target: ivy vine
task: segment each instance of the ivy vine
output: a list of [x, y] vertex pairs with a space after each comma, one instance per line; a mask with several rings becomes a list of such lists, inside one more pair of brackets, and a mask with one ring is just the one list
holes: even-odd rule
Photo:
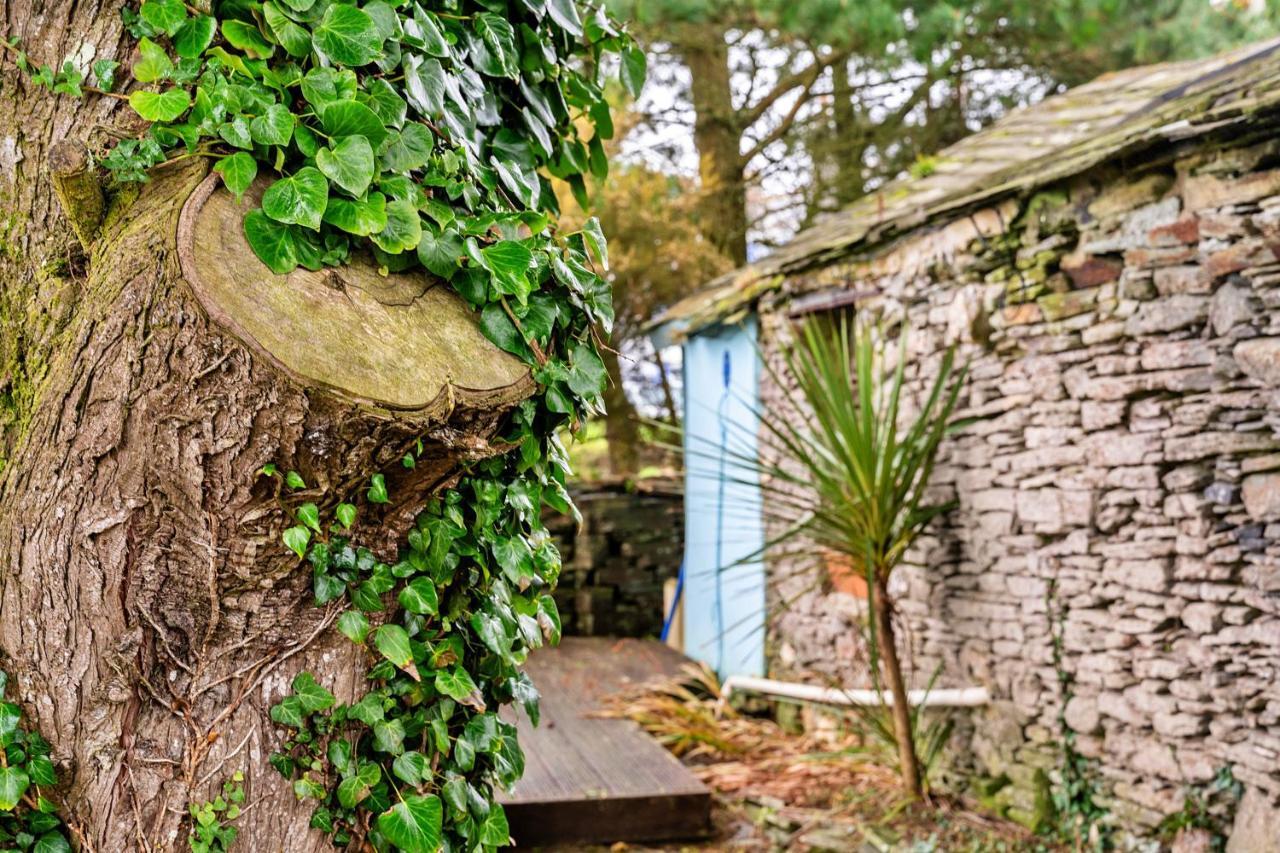
[[[4, 43], [33, 81], [61, 94], [122, 98], [150, 125], [142, 135], [118, 143], [99, 160], [119, 182], [142, 181], [158, 166], [189, 157], [210, 157], [227, 188], [241, 198], [259, 178], [268, 183], [256, 208], [245, 210], [244, 233], [255, 254], [276, 273], [343, 264], [354, 251], [369, 251], [385, 272], [419, 270], [446, 281], [474, 308], [487, 338], [530, 365], [539, 390], [514, 410], [501, 437], [510, 452], [471, 464], [456, 486], [434, 499], [418, 519], [393, 564], [351, 538], [358, 512], [356, 495], [331, 508], [285, 500], [294, 522], [283, 534], [284, 543], [310, 566], [316, 605], [344, 604], [337, 626], [351, 641], [370, 649], [369, 691], [355, 704], [342, 704], [309, 673], [300, 674], [270, 716], [290, 734], [270, 761], [314, 807], [312, 824], [341, 845], [363, 842], [380, 851], [490, 850], [508, 843], [508, 825], [493, 791], [519, 779], [525, 762], [513, 726], [497, 717], [500, 705], [518, 702], [536, 722], [538, 693], [520, 667], [530, 650], [559, 639], [560, 622], [552, 596], [561, 560], [540, 519], [543, 506], [574, 513], [565, 485], [570, 466], [560, 436], [601, 410], [606, 373], [598, 350], [613, 324], [606, 242], [596, 219], [570, 234], [558, 230], [552, 179], [562, 180], [585, 206], [587, 177], [608, 171], [603, 142], [613, 134], [604, 73], [615, 70], [624, 89], [637, 94], [645, 75], [644, 54], [604, 11], [602, 3], [556, 0], [224, 0], [206, 8], [178, 0], [147, 0], [123, 16], [138, 45], [130, 93], [117, 92], [119, 64], [105, 59], [86, 69], [35, 65], [14, 40]], [[389, 502], [385, 477], [378, 473], [362, 497], [366, 506]], [[300, 475], [268, 466], [262, 474], [281, 478], [286, 496], [306, 487]]]
[[[38, 733], [22, 727], [22, 710], [17, 704], [0, 701], [0, 828], [0, 846], [4, 849], [32, 850], [36, 853], [70, 853], [71, 849], [63, 824], [57, 815], [57, 804], [45, 796], [41, 788], [47, 790], [57, 783], [55, 769], [50, 757], [51, 747]], [[4, 695], [8, 676], [0, 670], [0, 698]]]

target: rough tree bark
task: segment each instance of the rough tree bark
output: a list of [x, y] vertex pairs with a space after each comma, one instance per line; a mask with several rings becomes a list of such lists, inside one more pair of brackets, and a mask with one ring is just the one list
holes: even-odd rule
[[[344, 499], [362, 504], [360, 537], [388, 555], [426, 497], [456, 475], [458, 460], [493, 452], [487, 442], [509, 407], [533, 389], [525, 369], [486, 343], [456, 298], [419, 277], [379, 278], [367, 262], [325, 273], [272, 276], [251, 254], [239, 231], [240, 208], [204, 182], [205, 164], [190, 160], [158, 170], [146, 186], [109, 195], [105, 218], [83, 251], [56, 200], [48, 164], [55, 141], [103, 140], [104, 127], [125, 127], [124, 111], [113, 99], [57, 97], [28, 85], [7, 62], [0, 76], [0, 647], [12, 697], [54, 747], [64, 817], [83, 850], [165, 850], [183, 847], [187, 804], [206, 800], [235, 769], [244, 771], [248, 808], [237, 822], [244, 850], [311, 851], [328, 846], [266, 758], [281, 738], [266, 714], [297, 672], [307, 668], [342, 700], [354, 697], [367, 665], [360, 651], [328, 627], [336, 613], [312, 607], [309, 572], [279, 542], [290, 508], [308, 500], [327, 508]], [[39, 60], [125, 59], [117, 3], [2, 1], [3, 37], [18, 36]], [[268, 462], [301, 472], [309, 489], [282, 495], [275, 479], [256, 474]], [[394, 503], [379, 507], [362, 505], [368, 477], [384, 471]], [[398, 460], [421, 437], [428, 445], [424, 463], [409, 471]]]

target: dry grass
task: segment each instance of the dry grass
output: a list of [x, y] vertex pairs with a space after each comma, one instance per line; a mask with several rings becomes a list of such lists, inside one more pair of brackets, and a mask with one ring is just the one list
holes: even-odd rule
[[606, 713], [634, 720], [680, 758], [716, 793], [720, 807], [715, 841], [703, 845], [629, 849], [772, 851], [840, 850], [845, 851], [967, 851], [989, 853], [1053, 849], [1018, 826], [979, 813], [957, 800], [936, 797], [927, 803], [913, 803], [902, 795], [894, 771], [870, 761], [858, 735], [845, 731], [822, 736], [790, 734], [772, 721], [739, 713], [722, 698], [716, 676], [704, 668], [689, 666], [679, 680], [646, 686], [645, 690], [615, 698]]

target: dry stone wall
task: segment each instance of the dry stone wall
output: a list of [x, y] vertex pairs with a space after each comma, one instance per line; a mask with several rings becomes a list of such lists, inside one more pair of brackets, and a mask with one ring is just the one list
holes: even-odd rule
[[683, 500], [679, 482], [670, 480], [645, 480], [638, 486], [605, 483], [577, 485], [571, 492], [583, 520], [580, 526], [569, 516], [556, 516], [546, 522], [564, 561], [556, 596], [565, 635], [590, 636], [657, 637], [663, 624], [663, 586], [666, 580], [677, 577], [683, 553]]
[[[1280, 313], [1280, 147], [1269, 143], [1088, 174], [1031, 198], [907, 237], [875, 256], [794, 278], [760, 307], [766, 351], [774, 358], [790, 331], [784, 303], [795, 294], [839, 285], [878, 291], [858, 308], [891, 319], [907, 318], [912, 331], [909, 372], [916, 395], [929, 385], [944, 348], [955, 343], [971, 361], [966, 406], [983, 420], [949, 443], [934, 481], [938, 496], [956, 498], [959, 507], [922, 541], [896, 582], [919, 687], [939, 665], [945, 685], [987, 684], [995, 702], [974, 715], [970, 754], [977, 774], [1013, 780], [1000, 796], [1016, 816], [1031, 818], [1037, 788], [1060, 767], [1064, 726], [1075, 732], [1075, 749], [1095, 760], [1107, 807], [1118, 822], [1139, 836], [1182, 805], [1187, 786], [1207, 783], [1226, 764], [1246, 784], [1251, 809], [1263, 809], [1274, 835], [1263, 847], [1236, 840], [1236, 850], [1276, 850], [1280, 839], [1280, 773]], [[791, 576], [794, 568], [781, 558], [772, 561], [771, 663], [774, 673], [862, 681], [866, 666], [857, 650], [862, 602]], [[764, 405], [784, 413], [783, 397], [766, 376]]]

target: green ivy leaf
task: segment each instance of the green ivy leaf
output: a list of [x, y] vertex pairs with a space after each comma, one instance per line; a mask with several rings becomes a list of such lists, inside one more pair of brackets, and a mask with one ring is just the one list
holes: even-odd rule
[[350, 776], [340, 782], [337, 788], [337, 797], [340, 804], [345, 808], [352, 809], [369, 796], [371, 791], [370, 786], [357, 776]]
[[401, 626], [393, 624], [387, 624], [378, 628], [375, 632], [374, 638], [375, 646], [382, 655], [395, 666], [408, 674], [415, 680], [420, 680], [420, 676], [414, 663], [408, 634]]
[[284, 530], [282, 537], [284, 544], [300, 558], [305, 557], [306, 549], [312, 533], [304, 525], [296, 525]]
[[380, 473], [371, 476], [371, 485], [367, 494], [368, 499], [371, 503], [382, 504], [388, 503], [389, 498], [384, 475]]
[[593, 216], [587, 220], [582, 229], [582, 234], [585, 242], [600, 263], [603, 269], [607, 271], [609, 267], [607, 244], [598, 218]]
[[575, 0], [548, 0], [547, 10], [552, 20], [562, 28], [574, 36], [581, 37], [583, 33], [583, 28]]
[[328, 183], [323, 174], [316, 168], [308, 166], [300, 169], [292, 175], [278, 180], [263, 193], [262, 210], [272, 219], [280, 223], [297, 224], [316, 231], [320, 228], [328, 197]]
[[288, 227], [272, 220], [260, 209], [254, 209], [245, 216], [243, 223], [244, 232], [247, 240], [257, 257], [261, 260], [276, 274], [287, 274], [296, 268], [298, 264], [293, 236]]
[[410, 750], [404, 752], [395, 759], [392, 766], [392, 771], [395, 776], [410, 785], [416, 788], [424, 782], [429, 780], [432, 775], [429, 762], [425, 755], [416, 751]]
[[274, 37], [290, 56], [297, 58], [304, 58], [311, 52], [312, 42], [310, 33], [286, 16], [274, 2], [265, 2], [262, 8], [264, 20]]
[[368, 139], [363, 136], [346, 136], [331, 147], [320, 148], [315, 157], [317, 166], [329, 180], [357, 198], [364, 194], [373, 178], [375, 169], [374, 152]]
[[98, 87], [108, 92], [114, 91], [116, 82], [116, 75], [121, 63], [115, 60], [105, 59], [95, 61], [91, 66], [92, 73]]
[[190, 98], [186, 91], [178, 88], [172, 88], [162, 93], [143, 90], [133, 92], [129, 96], [129, 104], [144, 120], [155, 122], [166, 122], [175, 120], [190, 107]]
[[387, 127], [402, 128], [407, 115], [407, 104], [394, 87], [384, 79], [376, 78], [366, 84], [366, 91], [359, 97], [360, 101], [370, 108], [382, 121]]
[[335, 697], [328, 691], [317, 683], [313, 675], [308, 672], [301, 672], [293, 679], [292, 688], [304, 711], [309, 714], [314, 712], [326, 710], [335, 704]]
[[313, 38], [316, 49], [335, 64], [353, 67], [358, 67], [371, 63], [382, 54], [383, 39], [373, 19], [366, 13], [351, 5], [333, 4], [327, 8], [319, 26], [313, 31]]
[[593, 347], [586, 344], [579, 344], [573, 350], [571, 367], [568, 380], [569, 387], [576, 394], [585, 398], [592, 398], [603, 394], [607, 380], [607, 373], [603, 363]]
[[18, 804], [30, 784], [29, 775], [19, 767], [0, 767], [0, 811], [12, 811]]
[[164, 48], [150, 39], [143, 37], [137, 45], [141, 60], [133, 66], [133, 75], [136, 80], [143, 83], [155, 82], [166, 78], [173, 72], [173, 63]]
[[647, 74], [647, 59], [644, 50], [634, 44], [626, 44], [621, 51], [620, 78], [624, 87], [633, 98], [638, 98], [643, 87]]
[[270, 713], [271, 719], [279, 725], [302, 730], [306, 725], [306, 720], [300, 700], [295, 696], [290, 696], [285, 698], [280, 702], [272, 706]]
[[405, 24], [407, 34], [412, 26], [414, 35], [421, 44], [422, 49], [430, 56], [445, 58], [450, 55], [449, 46], [442, 31], [438, 18], [429, 11], [424, 10], [421, 6], [416, 6], [413, 20]]
[[416, 55], [406, 57], [404, 65], [407, 102], [421, 115], [430, 118], [440, 115], [444, 108], [445, 84], [445, 73], [440, 62], [435, 58], [424, 59]]
[[356, 520], [357, 514], [357, 510], [355, 506], [349, 503], [339, 503], [335, 510], [335, 516], [344, 529], [350, 529]]
[[401, 131], [390, 134], [383, 147], [380, 157], [383, 167], [391, 171], [404, 173], [423, 167], [430, 161], [434, 148], [434, 139], [429, 130], [421, 124], [411, 123]]
[[487, 846], [499, 847], [506, 846], [510, 843], [510, 833], [508, 821], [500, 803], [492, 803], [488, 814], [480, 826], [480, 843]]
[[387, 254], [398, 254], [415, 249], [422, 237], [421, 221], [416, 207], [409, 201], [397, 199], [386, 204], [387, 223], [382, 231], [372, 236], [373, 242]]
[[228, 190], [239, 200], [252, 183], [257, 174], [257, 162], [250, 153], [240, 152], [220, 159], [213, 169], [222, 175], [223, 181]]
[[297, 490], [306, 488], [306, 484], [304, 479], [296, 470], [289, 470], [286, 474], [285, 479], [286, 485], [291, 489]]
[[[321, 124], [326, 134], [335, 139], [348, 136], [364, 136], [374, 148], [379, 147], [387, 137], [388, 132], [381, 119], [367, 106], [354, 100], [338, 100], [327, 104], [321, 110]], [[350, 8], [334, 6], [330, 8]]]
[[253, 143], [249, 128], [249, 123], [244, 116], [238, 115], [220, 125], [218, 131], [220, 137], [231, 146], [251, 151]]
[[216, 31], [216, 22], [214, 18], [208, 15], [200, 15], [186, 20], [173, 37], [173, 44], [175, 51], [180, 57], [190, 59], [198, 58], [211, 44]]
[[460, 666], [456, 665], [450, 669], [437, 672], [434, 681], [435, 688], [441, 693], [465, 705], [475, 708], [480, 712], [484, 712], [484, 701], [469, 673]]
[[251, 119], [249, 130], [253, 141], [262, 145], [274, 145], [283, 146], [288, 144], [292, 137], [296, 119], [286, 106], [279, 104], [270, 104], [263, 114]]
[[403, 744], [406, 734], [404, 723], [400, 718], [396, 717], [374, 723], [372, 729], [374, 740], [374, 749], [380, 752], [397, 755], [403, 752]]
[[60, 831], [49, 831], [40, 836], [32, 849], [33, 853], [71, 853], [72, 849], [69, 842]]
[[452, 278], [459, 265], [459, 261], [465, 254], [463, 243], [457, 232], [450, 229], [437, 234], [425, 229], [417, 247], [417, 254], [420, 262], [432, 273], [446, 279]]
[[483, 248], [482, 253], [487, 266], [495, 275], [508, 278], [523, 277], [528, 270], [532, 262], [532, 253], [524, 244], [511, 240], [505, 240]]
[[175, 35], [187, 19], [187, 11], [181, 0], [148, 0], [139, 6], [139, 14], [148, 24], [158, 32], [162, 32], [170, 36]]
[[400, 591], [398, 599], [401, 606], [411, 613], [427, 615], [434, 615], [438, 613], [438, 595], [434, 581], [426, 577], [420, 577], [412, 580]]
[[223, 20], [221, 26], [221, 32], [228, 44], [242, 51], [252, 59], [269, 59], [274, 53], [274, 45], [267, 41], [256, 26], [239, 20]]
[[300, 522], [313, 530], [317, 533], [321, 533], [321, 529], [319, 523], [319, 511], [317, 505], [313, 503], [306, 503], [299, 507], [297, 511], [297, 518]]
[[48, 786], [57, 785], [56, 771], [52, 762], [47, 756], [34, 756], [28, 760], [25, 768], [29, 775], [32, 784]]
[[378, 816], [375, 827], [386, 839], [406, 853], [437, 853], [442, 841], [442, 807], [439, 799], [433, 795], [409, 795]]
[[353, 235], [368, 236], [381, 232], [387, 226], [386, 198], [380, 193], [375, 192], [369, 194], [366, 198], [353, 200], [335, 196], [330, 196], [323, 220]]
[[480, 35], [492, 58], [493, 63], [490, 68], [482, 70], [495, 76], [519, 78], [519, 52], [516, 45], [515, 32], [509, 21], [493, 13], [485, 12], [476, 16], [475, 21], [476, 32]]
[[370, 629], [367, 617], [359, 611], [345, 611], [337, 618], [337, 625], [341, 633], [357, 644], [364, 644]]

